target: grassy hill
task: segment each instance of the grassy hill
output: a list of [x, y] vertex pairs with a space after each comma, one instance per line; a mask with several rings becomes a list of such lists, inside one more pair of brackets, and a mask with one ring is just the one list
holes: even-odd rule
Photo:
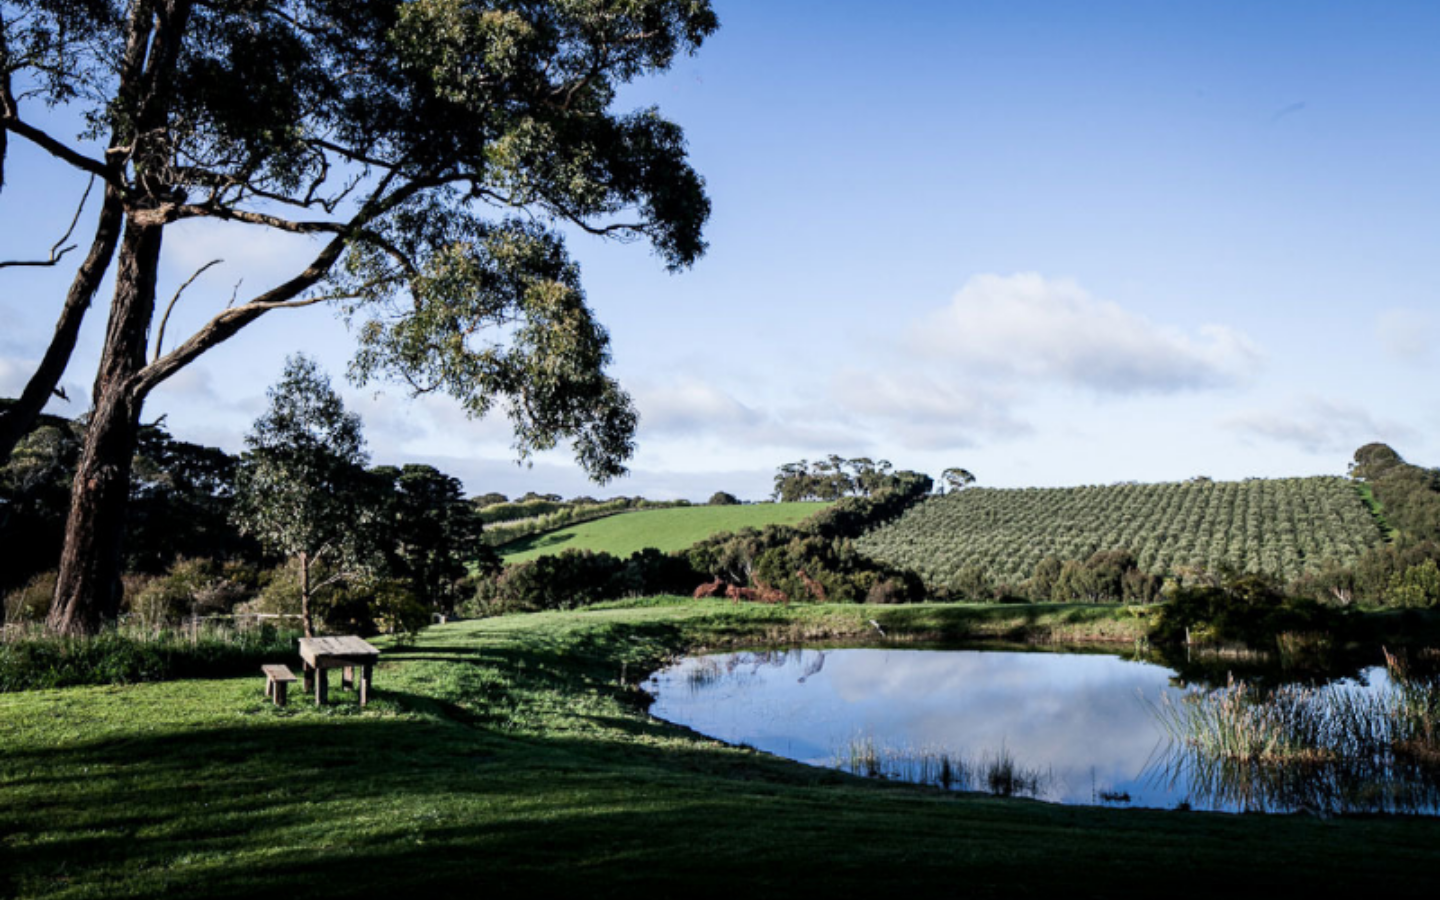
[[903, 891], [919, 896], [1213, 896], [1217, 893], [1432, 896], [1440, 845], [1440, 822], [1426, 818], [1258, 816], [1056, 806], [864, 780], [727, 745], [650, 718], [634, 681], [672, 654], [697, 645], [786, 634], [868, 633], [873, 615], [890, 635], [987, 626], [1036, 628], [1038, 614], [1062, 628], [1127, 620], [1107, 608], [913, 607], [747, 607], [685, 601], [651, 607], [511, 616], [430, 628], [409, 646], [387, 642], [375, 676], [376, 700], [362, 713], [352, 692], [333, 690], [331, 706], [319, 710], [295, 691], [285, 711], [264, 701], [259, 671], [245, 677], [0, 694], [0, 897], [150, 897], [607, 896], [870, 895]]
[[652, 547], [666, 552], [686, 548], [716, 533], [748, 527], [760, 528], [772, 524], [795, 524], [829, 505], [825, 503], [775, 503], [721, 506], [698, 506], [624, 513], [534, 536], [498, 548], [506, 564], [520, 562], [569, 549], [585, 549], [624, 557], [639, 550]]
[[857, 546], [873, 558], [912, 568], [932, 583], [954, 585], [967, 566], [981, 570], [995, 584], [1017, 584], [1029, 577], [1044, 556], [1082, 560], [1097, 551], [1123, 549], [1133, 552], [1141, 569], [1159, 574], [1184, 566], [1266, 572], [1289, 580], [1321, 566], [1327, 559], [1347, 565], [1383, 537], [1381, 527], [1350, 480], [1335, 476], [1232, 482], [1198, 482], [1043, 489], [969, 489], [922, 502], [891, 523], [865, 535]]

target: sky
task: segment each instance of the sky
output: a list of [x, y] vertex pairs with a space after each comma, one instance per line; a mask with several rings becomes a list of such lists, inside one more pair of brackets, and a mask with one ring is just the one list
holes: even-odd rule
[[[1341, 474], [1357, 446], [1384, 440], [1413, 462], [1440, 466], [1440, 61], [1440, 5], [1429, 3], [840, 2], [713, 0], [722, 27], [695, 55], [621, 92], [620, 108], [655, 106], [682, 126], [713, 205], [707, 252], [691, 269], [671, 275], [646, 246], [570, 235], [589, 302], [612, 337], [613, 369], [642, 415], [630, 476], [598, 487], [560, 449], [517, 466], [506, 419], [468, 420], [453, 402], [383, 384], [357, 388], [343, 379], [355, 342], [327, 308], [271, 313], [161, 387], [145, 408], [179, 438], [237, 450], [290, 352], [314, 355], [361, 416], [375, 463], [426, 462], [462, 479], [469, 491], [705, 498], [717, 490], [764, 499], [779, 464], [829, 455], [866, 456], [931, 474], [962, 465], [989, 487]], [[169, 329], [188, 334], [240, 291], [248, 295], [293, 275], [316, 250], [309, 240], [237, 225], [190, 223], [168, 231], [159, 293], [163, 301], [205, 261], [224, 259], [185, 293]], [[86, 181], [22, 142], [13, 141], [0, 211], [0, 258], [43, 256], [68, 223]], [[0, 272], [0, 396], [17, 393], [45, 346], [74, 266]], [[90, 316], [52, 413], [84, 413], [104, 328], [103, 303]], [[65, 110], [28, 112], [67, 136], [80, 130]]]

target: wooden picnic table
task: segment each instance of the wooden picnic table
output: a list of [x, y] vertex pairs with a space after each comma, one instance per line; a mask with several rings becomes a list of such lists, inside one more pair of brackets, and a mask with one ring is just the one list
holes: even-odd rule
[[358, 636], [335, 636], [299, 639], [299, 648], [304, 666], [304, 688], [307, 693], [313, 689], [317, 705], [327, 702], [328, 686], [327, 669], [342, 668], [342, 689], [353, 689], [355, 685], [355, 670], [360, 669], [359, 697], [362, 708], [367, 704], [371, 690], [373, 667], [380, 654], [379, 650]]

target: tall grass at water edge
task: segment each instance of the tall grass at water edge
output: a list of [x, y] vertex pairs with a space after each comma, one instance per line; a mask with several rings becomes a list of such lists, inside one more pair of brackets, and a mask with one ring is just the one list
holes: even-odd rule
[[1201, 757], [1264, 763], [1328, 763], [1346, 760], [1381, 760], [1401, 756], [1440, 765], [1440, 677], [1414, 675], [1403, 658], [1386, 653], [1388, 680], [1383, 689], [1367, 691], [1353, 686], [1314, 687], [1290, 684], [1263, 692], [1243, 681], [1231, 680], [1225, 687], [1210, 691], [1192, 691], [1176, 701], [1165, 695], [1154, 707], [1158, 718], [1173, 741]]
[[870, 736], [851, 739], [839, 750], [834, 765], [844, 771], [871, 778], [900, 780], [958, 791], [980, 791], [1003, 797], [1041, 797], [1048, 789], [1052, 780], [1050, 773], [1040, 769], [1024, 766], [1003, 746], [993, 755], [971, 758], [939, 748], [901, 748], [878, 745]]

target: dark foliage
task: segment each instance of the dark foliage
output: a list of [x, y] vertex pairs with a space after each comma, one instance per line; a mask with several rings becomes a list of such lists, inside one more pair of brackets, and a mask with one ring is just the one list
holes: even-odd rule
[[607, 553], [584, 550], [569, 550], [506, 567], [500, 575], [480, 581], [472, 606], [465, 611], [487, 614], [555, 609], [570, 609], [628, 596], [690, 592], [700, 578], [683, 557], [665, 554], [652, 548], [640, 551], [623, 560]]
[[1258, 648], [1275, 647], [1277, 636], [1283, 633], [1333, 632], [1337, 630], [1343, 613], [1306, 598], [1287, 597], [1279, 583], [1262, 575], [1247, 574], [1227, 579], [1221, 585], [1182, 588], [1159, 608], [1150, 631], [1150, 640], [1166, 644], [1236, 642]]

